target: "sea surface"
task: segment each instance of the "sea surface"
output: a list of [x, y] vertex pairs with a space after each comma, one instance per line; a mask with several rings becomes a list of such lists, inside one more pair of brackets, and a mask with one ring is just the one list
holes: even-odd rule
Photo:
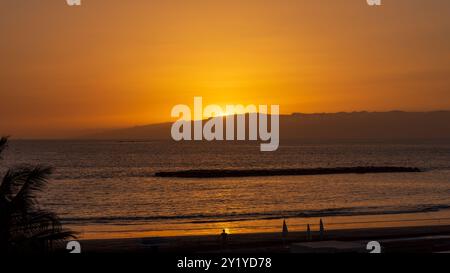
[[[54, 173], [46, 190], [39, 196], [40, 207], [57, 212], [65, 225], [77, 231], [81, 238], [102, 238], [220, 234], [223, 228], [232, 233], [280, 231], [283, 219], [287, 219], [290, 230], [303, 231], [307, 222], [316, 227], [320, 218], [324, 219], [327, 228], [344, 228], [374, 226], [420, 225], [450, 224], [450, 143], [440, 142], [397, 143], [377, 142], [313, 143], [283, 142], [277, 152], [261, 153], [258, 145], [223, 143], [177, 143], [168, 141], [98, 141], [12, 140], [0, 163], [2, 172], [8, 167], [27, 164], [40, 164], [54, 167]], [[361, 174], [203, 179], [156, 178], [154, 172], [195, 169], [228, 169], [342, 167], [347, 166], [400, 166], [421, 168], [424, 173]]]

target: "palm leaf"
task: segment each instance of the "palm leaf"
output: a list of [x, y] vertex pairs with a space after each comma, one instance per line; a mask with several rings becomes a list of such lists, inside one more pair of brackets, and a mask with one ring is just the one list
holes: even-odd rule
[[29, 169], [24, 169], [25, 177], [24, 181], [22, 186], [16, 195], [12, 198], [11, 203], [13, 207], [19, 211], [26, 212], [33, 208], [36, 204], [37, 193], [43, 191], [48, 179], [52, 172], [52, 168], [48, 167], [39, 166]]
[[[13, 169], [7, 171], [2, 180], [0, 186], [0, 253], [4, 251], [10, 252], [29, 252], [53, 250], [54, 244], [58, 245], [70, 238], [76, 238], [72, 231], [64, 229], [57, 215], [51, 212], [39, 209], [37, 202], [38, 194], [43, 191], [52, 172], [52, 168], [43, 166], [30, 167], [24, 166]], [[0, 138], [0, 155], [7, 145], [7, 137]]]
[[13, 169], [8, 170], [4, 177], [0, 186], [0, 198], [2, 197], [10, 201], [11, 201], [12, 197], [11, 195], [16, 191], [14, 190], [22, 186], [26, 181], [28, 177], [30, 172], [29, 168], [23, 167], [19, 168]]
[[8, 138], [9, 137], [1, 137], [0, 140], [0, 157], [1, 159], [1, 154], [7, 146]]

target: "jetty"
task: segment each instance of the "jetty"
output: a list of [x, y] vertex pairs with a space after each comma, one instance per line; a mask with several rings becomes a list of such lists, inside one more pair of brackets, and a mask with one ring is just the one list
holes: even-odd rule
[[187, 170], [168, 172], [156, 172], [154, 176], [159, 177], [190, 178], [216, 178], [239, 177], [250, 177], [273, 176], [295, 176], [318, 175], [349, 174], [359, 174], [382, 173], [413, 173], [422, 172], [422, 170], [414, 167], [393, 167], [385, 166], [383, 167], [370, 166], [366, 167], [347, 167], [325, 168], [302, 168], [280, 169], [209, 169]]

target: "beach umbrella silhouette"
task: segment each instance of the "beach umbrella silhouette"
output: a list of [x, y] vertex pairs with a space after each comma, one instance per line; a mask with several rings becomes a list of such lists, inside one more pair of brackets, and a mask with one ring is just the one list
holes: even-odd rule
[[283, 238], [286, 238], [287, 237], [289, 232], [288, 229], [285, 219], [283, 222], [282, 234]]
[[283, 220], [282, 235], [282, 240], [284, 247], [286, 244], [286, 239], [288, 236], [288, 228], [285, 220]]
[[322, 241], [324, 234], [324, 224], [321, 218], [320, 221], [320, 238]]
[[312, 238], [310, 224], [307, 224], [307, 239], [309, 242]]

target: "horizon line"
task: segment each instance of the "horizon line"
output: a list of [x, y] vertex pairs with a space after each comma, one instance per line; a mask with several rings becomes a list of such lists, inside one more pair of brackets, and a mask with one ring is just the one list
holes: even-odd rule
[[[108, 131], [123, 130], [143, 127], [152, 126], [164, 125], [171, 124], [177, 120], [169, 121], [150, 123], [117, 127], [97, 128], [91, 128], [73, 129], [73, 134], [69, 132], [72, 135], [62, 136], [64, 135], [48, 136], [24, 136], [14, 137], [14, 134], [5, 134], [2, 136], [8, 136], [14, 140], [67, 140], [86, 139], [86, 136], [104, 133]], [[393, 113], [416, 114], [441, 113], [450, 113], [450, 109], [448, 110], [441, 110], [419, 111], [392, 110], [384, 111], [369, 111], [365, 110], [359, 111], [350, 111], [328, 112], [315, 112], [311, 113], [293, 112], [289, 114], [278, 114], [278, 116], [283, 117], [299, 116], [304, 115], [304, 116], [325, 115], [352, 114], [384, 114]], [[241, 114], [233, 114], [221, 116], [213, 117], [212, 118], [225, 118], [231, 116], [236, 116], [247, 115], [251, 113], [243, 113]], [[205, 118], [200, 121], [204, 121], [211, 119], [211, 118]], [[191, 120], [191, 122], [199, 121], [200, 120]], [[252, 112], [258, 114], [260, 112]], [[267, 115], [271, 115], [270, 113]]]

